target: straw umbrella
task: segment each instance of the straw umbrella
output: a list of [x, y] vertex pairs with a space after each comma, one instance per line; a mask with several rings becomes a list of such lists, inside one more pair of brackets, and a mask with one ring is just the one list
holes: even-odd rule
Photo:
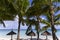
[[12, 30], [11, 32], [7, 33], [7, 35], [11, 35], [11, 40], [13, 40], [13, 35], [17, 34]]
[[47, 35], [51, 35], [52, 34], [47, 31], [44, 32], [40, 35], [45, 35], [46, 36], [46, 40], [48, 40]]
[[27, 36], [31, 36], [31, 40], [32, 40], [32, 36], [36, 36], [36, 34], [31, 30], [32, 31], [26, 34]]

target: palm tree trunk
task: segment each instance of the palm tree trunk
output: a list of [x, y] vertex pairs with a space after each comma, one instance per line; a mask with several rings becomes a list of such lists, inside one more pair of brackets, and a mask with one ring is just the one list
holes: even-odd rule
[[51, 16], [51, 26], [52, 34], [53, 40], [56, 40], [56, 38], [54, 30], [54, 6], [52, 6], [52, 0], [50, 0], [50, 8], [49, 12]]
[[37, 40], [39, 40], [39, 32], [37, 30]]
[[40, 24], [39, 17], [38, 15], [37, 17], [37, 21], [38, 25], [37, 34], [37, 40], [39, 40], [39, 35], [40, 27], [39, 22]]
[[52, 32], [53, 40], [56, 40], [54, 29], [54, 17], [53, 13], [54, 15], [54, 10], [52, 6], [49, 6], [52, 8], [50, 8], [51, 20], [51, 28]]
[[46, 36], [46, 40], [48, 40], [47, 35]]
[[52, 32], [53, 40], [56, 40], [54, 29], [54, 20], [53, 11], [54, 11], [52, 7], [51, 8], [50, 12], [51, 14], [51, 28]]
[[53, 40], [56, 40], [56, 38], [53, 26], [51, 27], [52, 31], [52, 34]]
[[32, 36], [31, 35], [31, 40], [32, 40]]
[[21, 22], [19, 17], [18, 25], [18, 29], [17, 40], [20, 40], [20, 22]]
[[55, 33], [56, 40], [59, 40], [57, 36], [56, 35]]

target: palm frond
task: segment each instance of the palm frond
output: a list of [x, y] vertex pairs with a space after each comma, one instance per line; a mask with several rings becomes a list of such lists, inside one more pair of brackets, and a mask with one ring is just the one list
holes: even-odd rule
[[43, 23], [49, 26], [50, 26], [50, 23], [46, 20], [41, 20], [41, 23]]
[[60, 19], [60, 14], [59, 14], [56, 16], [55, 16], [54, 20], [55, 18], [54, 22]]
[[32, 27], [31, 28], [31, 24], [30, 24], [27, 29], [26, 32], [26, 34], [30, 32], [28, 31], [31, 31]]
[[48, 30], [46, 29], [50, 28], [50, 26], [46, 26], [42, 27], [42, 30], [40, 31]]
[[4, 27], [6, 27], [4, 21], [1, 21], [1, 23], [2, 23]]
[[3, 24], [3, 27], [6, 27], [4, 21], [0, 19], [0, 24]]
[[59, 20], [54, 23], [56, 25], [60, 25], [60, 20]]

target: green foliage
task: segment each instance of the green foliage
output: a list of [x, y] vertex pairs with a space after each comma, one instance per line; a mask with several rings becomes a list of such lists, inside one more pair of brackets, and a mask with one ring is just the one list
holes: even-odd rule
[[[12, 9], [14, 9], [11, 5], [11, 2], [10, 4], [8, 0], [0, 0], [0, 20], [4, 27], [5, 25], [3, 21], [6, 20], [13, 20], [15, 16], [12, 14], [15, 13], [15, 10]], [[10, 8], [11, 7], [11, 10]]]
[[50, 26], [44, 26], [41, 31], [47, 30], [49, 27]]
[[8, 0], [1, 0], [0, 3], [0, 19], [5, 20], [11, 20], [15, 17], [14, 14], [15, 13], [17, 12], [15, 10], [11, 3], [10, 4]]

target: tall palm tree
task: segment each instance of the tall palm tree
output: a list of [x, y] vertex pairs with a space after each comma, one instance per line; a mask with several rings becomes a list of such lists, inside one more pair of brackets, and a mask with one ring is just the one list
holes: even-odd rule
[[[37, 8], [33, 8], [35, 7], [33, 6], [29, 8], [26, 15], [28, 16], [26, 17], [31, 17], [36, 15], [37, 22], [38, 20], [39, 21], [39, 19], [38, 17], [40, 16], [37, 16], [37, 13], [38, 9]], [[37, 29], [37, 33], [38, 37], [37, 35], [37, 40], [39, 39], [39, 33], [38, 29]], [[38, 25], [35, 26], [38, 28], [41, 26], [38, 26], [39, 24], [39, 22], [38, 23]]]
[[[29, 1], [27, 0], [2, 0], [0, 1], [2, 5], [2, 1], [3, 3], [3, 4], [1, 8], [3, 8], [3, 11], [1, 13], [5, 12], [4, 13], [4, 15], [1, 15], [1, 17], [4, 16], [3, 19], [6, 20], [7, 19], [7, 20], [11, 18], [11, 19], [15, 19], [14, 18], [17, 14], [19, 18], [18, 21], [19, 19], [18, 24], [19, 24], [18, 27], [18, 33], [17, 40], [21, 40], [19, 39], [20, 37], [19, 38], [20, 32], [20, 23], [22, 22], [23, 24], [23, 19], [24, 13], [28, 10], [26, 10], [29, 4]], [[4, 17], [5, 17], [7, 18], [5, 19]], [[7, 16], [5, 16], [5, 15], [6, 15]]]
[[51, 1], [53, 0], [50, 0], [49, 4], [50, 2], [49, 6], [50, 6], [49, 10], [50, 16], [51, 22], [50, 20], [51, 28], [52, 32], [53, 40], [56, 40], [55, 32], [54, 28], [55, 30], [54, 23], [54, 10], [53, 1], [55, 0]]
[[24, 15], [25, 17], [25, 12], [27, 11], [29, 4], [29, 0], [14, 0], [16, 1], [12, 0], [14, 1], [11, 0], [10, 1], [12, 5], [16, 11], [17, 12], [16, 15], [18, 15], [19, 18], [17, 19], [19, 20], [18, 23], [18, 31], [17, 40], [20, 40], [20, 23], [23, 23], [24, 22], [23, 17]]
[[[51, 24], [51, 14], [46, 13], [45, 15], [47, 18], [48, 23], [47, 21], [46, 23], [46, 19], [45, 21], [43, 20], [42, 24], [43, 22], [49, 25], [44, 27], [45, 28], [52, 27]], [[57, 13], [52, 14], [54, 15], [54, 20], [53, 18], [54, 21], [54, 25], [59, 25], [57, 24], [60, 24], [59, 22], [60, 16], [60, 14], [56, 15], [55, 14]], [[56, 31], [55, 27], [56, 26], [54, 26], [54, 30], [53, 28], [54, 32], [54, 36], [55, 34], [55, 29]], [[56, 38], [57, 37], [55, 37], [55, 38]]]

